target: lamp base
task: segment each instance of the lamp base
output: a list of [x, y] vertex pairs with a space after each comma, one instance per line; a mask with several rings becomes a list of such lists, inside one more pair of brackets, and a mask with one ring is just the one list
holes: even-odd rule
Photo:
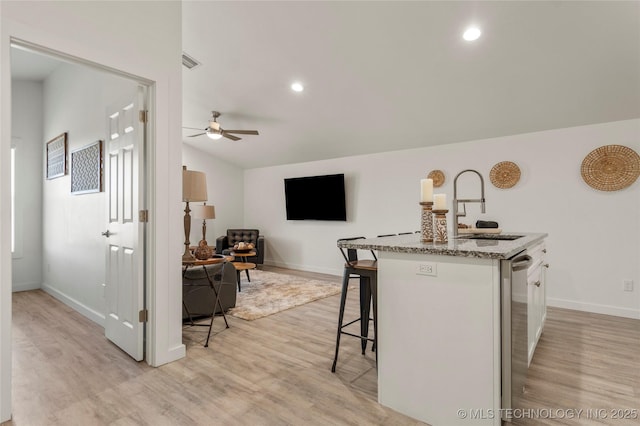
[[183, 262], [191, 262], [196, 260], [195, 256], [189, 252], [190, 253], [187, 253], [183, 254], [182, 259]]
[[195, 258], [190, 250], [190, 243], [189, 239], [191, 224], [189, 201], [186, 201], [186, 206], [184, 212], [185, 212], [184, 221], [184, 225], [185, 241], [184, 245], [185, 247], [182, 259], [183, 262], [191, 262], [195, 260]]

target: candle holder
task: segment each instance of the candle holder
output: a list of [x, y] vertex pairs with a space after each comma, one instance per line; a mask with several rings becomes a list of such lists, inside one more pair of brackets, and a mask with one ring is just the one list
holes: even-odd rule
[[443, 210], [432, 210], [435, 215], [434, 232], [435, 243], [439, 244], [448, 243], [447, 226], [446, 213], [449, 211], [445, 209]]
[[422, 207], [421, 218], [421, 241], [427, 243], [434, 241], [433, 220], [433, 214], [432, 210], [433, 202], [419, 202]]

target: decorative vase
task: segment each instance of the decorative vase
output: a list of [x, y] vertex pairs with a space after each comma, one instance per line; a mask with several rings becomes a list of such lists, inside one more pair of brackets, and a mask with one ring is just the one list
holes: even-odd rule
[[198, 245], [194, 252], [194, 256], [199, 260], [204, 260], [208, 259], [213, 256], [214, 252], [213, 248], [208, 246], [208, 244], [206, 240], [201, 240]]

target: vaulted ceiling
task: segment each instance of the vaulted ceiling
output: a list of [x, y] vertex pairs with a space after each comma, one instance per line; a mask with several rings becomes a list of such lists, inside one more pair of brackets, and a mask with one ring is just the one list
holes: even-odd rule
[[[199, 131], [184, 129], [182, 141], [240, 167], [251, 168], [413, 148], [640, 117], [640, 2], [551, 1], [409, 2], [393, 1], [313, 2], [183, 1], [183, 51], [202, 63], [194, 69], [183, 68], [183, 127], [206, 128], [213, 109], [223, 113], [218, 120], [225, 129], [258, 129], [260, 136], [241, 135], [242, 141], [212, 140], [205, 136], [189, 137]], [[467, 42], [461, 36], [469, 25], [477, 25], [483, 33], [477, 41]], [[21, 64], [22, 55], [18, 54], [13, 74], [38, 67], [33, 64]], [[303, 92], [295, 92], [289, 87], [294, 80], [305, 84]]]

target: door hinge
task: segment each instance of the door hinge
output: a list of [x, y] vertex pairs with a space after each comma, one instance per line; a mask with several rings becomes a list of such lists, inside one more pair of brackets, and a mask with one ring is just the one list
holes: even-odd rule
[[148, 310], [146, 309], [144, 309], [139, 311], [139, 322], [147, 322], [148, 320]]
[[139, 113], [139, 121], [142, 123], [147, 123], [148, 117], [148, 111], [146, 110], [140, 110]]
[[148, 210], [144, 209], [146, 210], [140, 210], [139, 213], [139, 222], [144, 222], [144, 223], [148, 222], [149, 218]]

